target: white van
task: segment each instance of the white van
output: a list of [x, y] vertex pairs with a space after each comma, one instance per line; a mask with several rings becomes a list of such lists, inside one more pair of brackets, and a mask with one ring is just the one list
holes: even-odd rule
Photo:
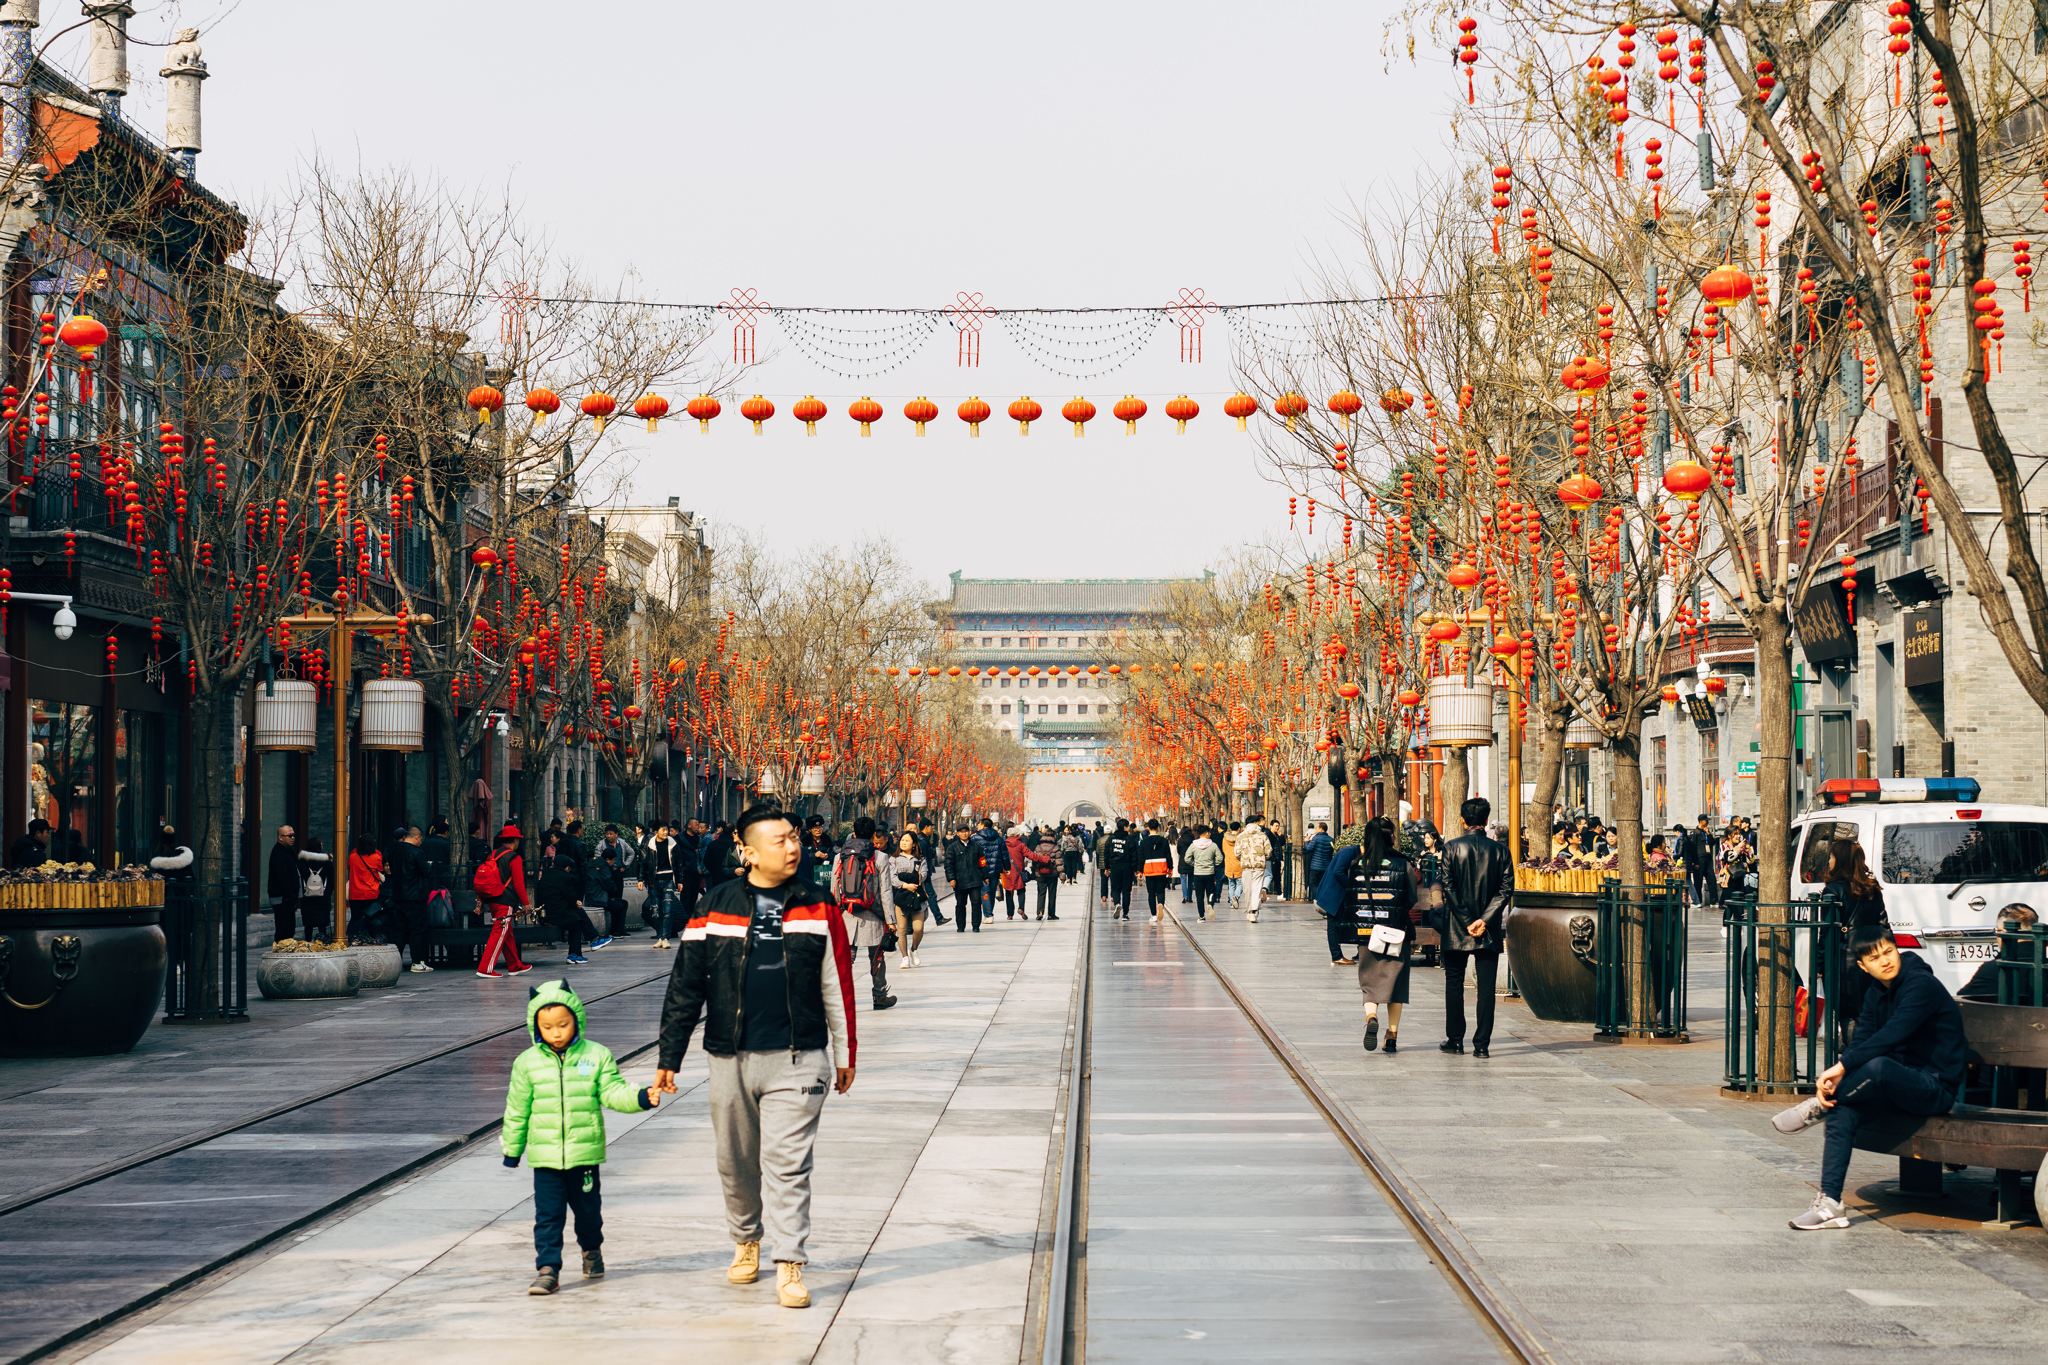
[[1831, 779], [1821, 785], [1822, 808], [1799, 815], [1793, 822], [1792, 894], [1796, 899], [1820, 893], [1835, 848], [1857, 842], [1882, 887], [1887, 916], [1901, 950], [1916, 950], [1952, 993], [1960, 989], [1983, 962], [1997, 956], [1996, 926], [2001, 910], [2020, 903], [2048, 913], [2048, 806], [1977, 804], [1979, 785], [1973, 778]]

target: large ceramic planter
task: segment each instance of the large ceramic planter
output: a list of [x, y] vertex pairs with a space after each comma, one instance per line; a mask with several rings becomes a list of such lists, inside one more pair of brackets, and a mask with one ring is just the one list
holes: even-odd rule
[[0, 1036], [0, 1056], [24, 1057], [112, 1055], [131, 1050], [147, 1029], [162, 997], [167, 963], [166, 938], [160, 926], [161, 905], [110, 905], [48, 909], [0, 908]]
[[1559, 1022], [1595, 1023], [1596, 895], [1522, 890], [1518, 888], [1505, 926], [1506, 952], [1516, 985], [1529, 1009], [1537, 1018]]
[[267, 1000], [311, 1000], [353, 997], [361, 987], [361, 965], [354, 950], [311, 953], [264, 953], [256, 963], [256, 978], [260, 994]]
[[394, 987], [402, 971], [400, 949], [394, 944], [360, 946], [352, 949], [360, 965], [362, 987], [366, 989]]

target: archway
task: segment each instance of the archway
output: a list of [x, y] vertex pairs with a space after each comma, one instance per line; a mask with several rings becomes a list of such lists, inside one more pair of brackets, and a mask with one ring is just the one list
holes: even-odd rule
[[1094, 800], [1082, 799], [1069, 804], [1060, 816], [1060, 824], [1067, 824], [1079, 821], [1083, 822], [1100, 820], [1106, 822], [1110, 817]]

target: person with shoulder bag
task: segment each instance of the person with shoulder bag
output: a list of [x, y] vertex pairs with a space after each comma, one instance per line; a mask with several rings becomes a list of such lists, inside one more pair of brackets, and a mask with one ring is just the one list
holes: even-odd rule
[[853, 834], [839, 850], [833, 864], [830, 892], [844, 918], [849, 942], [853, 949], [866, 951], [870, 970], [873, 1008], [879, 1011], [893, 1006], [898, 1000], [887, 989], [886, 955], [896, 938], [887, 923], [880, 861], [873, 843], [875, 824], [871, 817], [861, 816], [854, 821]]
[[1385, 1011], [1385, 1052], [1396, 1053], [1399, 1019], [1408, 1000], [1415, 930], [1424, 915], [1417, 904], [1418, 888], [1414, 869], [1399, 849], [1399, 832], [1390, 818], [1381, 815], [1367, 822], [1360, 845], [1338, 849], [1316, 893], [1317, 906], [1330, 918], [1334, 965], [1343, 965], [1340, 943], [1346, 937], [1356, 944], [1359, 982], [1367, 1016], [1363, 1045], [1368, 1052], [1380, 1048], [1381, 1010]]
[[325, 852], [318, 836], [309, 834], [297, 856], [299, 887], [298, 904], [307, 940], [318, 941], [326, 937], [330, 920], [333, 869], [331, 855]]

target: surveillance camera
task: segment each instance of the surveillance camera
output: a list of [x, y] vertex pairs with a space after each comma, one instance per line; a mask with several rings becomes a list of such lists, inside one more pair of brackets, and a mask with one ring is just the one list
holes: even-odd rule
[[78, 620], [67, 604], [59, 607], [52, 619], [54, 634], [58, 640], [68, 640], [72, 635]]

